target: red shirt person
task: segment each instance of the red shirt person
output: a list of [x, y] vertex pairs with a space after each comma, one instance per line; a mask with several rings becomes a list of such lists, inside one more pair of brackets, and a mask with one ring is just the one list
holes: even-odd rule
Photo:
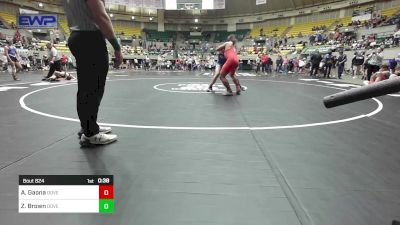
[[264, 72], [267, 72], [267, 64], [270, 59], [268, 55], [264, 54], [261, 56], [262, 72], [266, 73]]
[[263, 54], [261, 58], [262, 65], [263, 64], [267, 64], [268, 60], [269, 57], [265, 54]]

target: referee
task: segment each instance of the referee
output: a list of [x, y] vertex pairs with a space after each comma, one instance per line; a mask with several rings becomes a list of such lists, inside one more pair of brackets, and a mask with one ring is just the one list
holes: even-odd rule
[[49, 53], [50, 67], [49, 71], [46, 77], [45, 77], [41, 80], [49, 80], [49, 78], [53, 75], [55, 71], [57, 71], [61, 72], [61, 60], [58, 54], [58, 52], [56, 48], [54, 47], [52, 43], [47, 43], [46, 47], [47, 47]]
[[77, 68], [78, 87], [77, 98], [77, 110], [81, 125], [81, 133], [80, 143], [82, 146], [99, 145], [103, 145], [111, 143], [117, 140], [117, 135], [109, 134], [112, 128], [106, 127], [100, 127], [97, 123], [97, 117], [100, 104], [104, 93], [105, 85], [109, 62], [105, 38], [113, 45], [115, 57], [114, 66], [117, 67], [122, 63], [123, 57], [121, 52], [121, 48], [114, 33], [110, 18], [106, 12], [103, 0], [64, 0], [64, 6], [71, 34], [68, 40], [68, 45], [76, 60]]

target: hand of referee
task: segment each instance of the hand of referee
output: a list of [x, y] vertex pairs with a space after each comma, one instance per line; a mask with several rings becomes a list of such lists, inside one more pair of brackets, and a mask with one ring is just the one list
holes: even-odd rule
[[114, 53], [115, 57], [114, 64], [114, 68], [117, 68], [121, 65], [123, 60], [123, 56], [121, 51], [115, 51]]

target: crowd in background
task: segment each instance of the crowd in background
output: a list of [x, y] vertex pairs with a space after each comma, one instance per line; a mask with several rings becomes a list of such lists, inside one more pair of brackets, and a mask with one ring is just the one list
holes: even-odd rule
[[[372, 83], [383, 80], [400, 76], [400, 53], [394, 58], [389, 59], [387, 64], [385, 61], [384, 49], [380, 47], [368, 54], [364, 51], [359, 51], [354, 53], [354, 56], [348, 57], [343, 50], [339, 50], [339, 55], [335, 55], [330, 51], [325, 54], [318, 51], [313, 52], [307, 57], [302, 58], [301, 56], [290, 57], [279, 55], [274, 62], [270, 56], [266, 54], [260, 54], [255, 61], [255, 68], [256, 73], [263, 73], [267, 74], [275, 72], [278, 73], [289, 74], [293, 73], [298, 74], [308, 75], [312, 78], [335, 78], [342, 79], [343, 75], [347, 74], [354, 78], [360, 78], [368, 83]], [[346, 70], [346, 63], [351, 64], [350, 69]], [[336, 70], [336, 74], [334, 74], [334, 70]]]
[[[241, 45], [238, 49], [239, 55], [248, 56], [249, 48], [252, 48], [253, 59], [240, 61], [240, 69], [245, 67], [258, 73], [270, 74], [274, 73], [310, 75], [312, 77], [334, 77], [341, 78], [344, 73], [359, 76], [369, 81], [377, 71], [378, 72], [385, 66], [379, 58], [384, 58], [383, 48], [399, 47], [400, 31], [383, 37], [376, 34], [363, 35], [357, 39], [357, 30], [364, 27], [369, 29], [387, 25], [396, 25], [400, 29], [400, 14], [389, 17], [378, 17], [365, 21], [352, 21], [347, 27], [356, 29], [348, 31], [343, 29], [343, 24], [338, 24], [334, 31], [328, 32], [325, 25], [312, 27], [314, 33], [307, 36], [306, 40], [294, 42], [294, 36], [264, 36], [264, 42], [256, 43], [251, 46]], [[200, 42], [193, 44], [188, 40], [178, 44], [172, 39], [168, 42], [151, 41], [146, 42], [139, 37], [132, 36], [132, 43], [122, 43], [122, 54], [139, 57], [128, 57], [121, 68], [140, 70], [170, 70], [197, 71], [212, 70], [215, 66], [215, 43], [209, 42], [205, 35]], [[48, 55], [39, 56], [36, 51], [46, 51], [45, 46], [39, 44], [40, 38], [28, 38], [22, 35], [17, 29], [12, 40], [17, 49], [25, 49], [29, 50], [27, 55], [22, 55], [20, 59], [25, 70], [47, 70], [49, 66]], [[330, 46], [328, 53], [316, 52], [310, 55], [300, 54], [304, 48], [315, 46]], [[389, 59], [388, 68], [393, 74], [396, 70], [399, 59]], [[69, 69], [73, 66], [71, 57], [62, 55]], [[351, 59], [347, 59], [346, 50], [356, 50], [356, 54]], [[5, 58], [0, 56], [1, 70], [7, 70]], [[0, 33], [0, 45], [4, 44], [4, 35]], [[351, 62], [351, 70], [346, 70], [345, 64]], [[57, 38], [52, 41], [56, 44], [64, 44]], [[366, 50], [375, 50], [370, 54], [366, 54]], [[332, 71], [335, 71], [336, 75], [332, 76]], [[339, 55], [331, 54], [338, 51]], [[297, 37], [302, 37], [301, 32]]]

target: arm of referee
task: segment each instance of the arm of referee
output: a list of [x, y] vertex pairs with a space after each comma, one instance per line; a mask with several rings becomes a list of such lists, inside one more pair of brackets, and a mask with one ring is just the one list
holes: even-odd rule
[[105, 9], [105, 7], [102, 1], [98, 0], [86, 0], [86, 3], [93, 16], [93, 18], [96, 23], [99, 27], [100, 30], [103, 34], [109, 41], [113, 47], [115, 56], [114, 67], [118, 67], [122, 62], [123, 58], [121, 51], [121, 48], [116, 38], [111, 21]]

